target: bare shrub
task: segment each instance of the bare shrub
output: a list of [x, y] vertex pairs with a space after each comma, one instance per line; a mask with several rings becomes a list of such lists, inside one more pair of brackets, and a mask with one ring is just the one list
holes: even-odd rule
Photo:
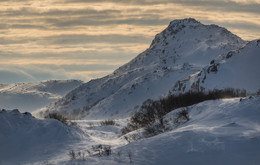
[[177, 113], [177, 117], [174, 121], [175, 124], [177, 124], [181, 122], [182, 121], [189, 121], [190, 119], [189, 115], [188, 114], [187, 108], [183, 108], [182, 110]]
[[125, 140], [129, 143], [134, 142], [132, 141], [136, 141], [142, 138], [139, 133], [131, 133], [133, 134], [129, 134], [125, 136], [123, 136]]
[[94, 152], [98, 152], [99, 157], [100, 156], [104, 155], [108, 156], [111, 155], [112, 151], [111, 148], [112, 147], [108, 145], [104, 145], [98, 144], [100, 145], [96, 145], [92, 146], [93, 153]]
[[114, 120], [104, 120], [106, 121], [101, 121], [100, 125], [102, 126], [111, 125], [115, 125], [116, 124]]
[[82, 160], [86, 160], [86, 158], [85, 153], [80, 151], [76, 153], [74, 150], [70, 150], [72, 151], [69, 151], [68, 156], [69, 156], [71, 160], [79, 159]]
[[84, 153], [80, 151], [76, 154], [76, 158], [83, 160], [85, 160], [85, 153]]
[[103, 149], [102, 153], [107, 156], [111, 155], [111, 147], [109, 146], [104, 146]]
[[69, 124], [68, 119], [64, 117], [64, 116], [57, 112], [51, 112], [47, 114], [43, 117], [46, 118], [48, 118], [55, 119], [67, 125]]
[[164, 124], [159, 122], [160, 123], [156, 122], [154, 124], [146, 126], [144, 129], [146, 134], [147, 137], [148, 135], [148, 137], [157, 135], [163, 132], [164, 132], [165, 128]]
[[124, 127], [121, 129], [121, 136], [133, 131], [138, 129], [139, 128], [141, 127], [139, 126], [135, 123], [129, 122], [131, 123], [126, 124], [128, 125]]
[[62, 115], [61, 113], [57, 112], [50, 112], [44, 116], [44, 118], [48, 118], [55, 119], [67, 125], [72, 126], [79, 127], [77, 123], [75, 122], [73, 122], [67, 118]]
[[76, 154], [74, 150], [69, 151], [69, 154], [68, 155], [72, 161], [73, 160], [76, 159], [77, 155], [76, 157]]
[[102, 147], [101, 143], [100, 145], [93, 145], [92, 148], [93, 152], [98, 152], [99, 156], [101, 156]]
[[131, 142], [127, 136], [124, 136], [124, 138], [129, 144]]

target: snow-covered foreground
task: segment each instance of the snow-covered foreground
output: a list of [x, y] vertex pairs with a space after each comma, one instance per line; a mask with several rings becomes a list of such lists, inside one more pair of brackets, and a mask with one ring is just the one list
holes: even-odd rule
[[44, 162], [44, 160], [53, 159], [58, 159], [59, 155], [65, 151], [70, 149], [71, 145], [81, 142], [83, 138], [84, 139], [88, 138], [86, 134], [83, 134], [81, 130], [71, 126], [70, 127], [56, 120], [52, 119], [48, 119], [42, 120], [35, 118], [29, 113], [21, 113], [17, 110], [8, 111], [4, 110], [0, 110], [0, 164], [3, 165], [24, 164], [34, 162]]
[[[2, 111], [0, 114], [0, 164], [13, 164], [17, 163], [26, 164], [109, 164], [146, 164], [179, 164], [183, 165], [187, 164], [224, 165], [258, 165], [260, 161], [260, 96], [254, 96], [254, 97], [228, 99], [217, 100], [213, 101], [207, 101], [188, 107], [190, 121], [179, 124], [174, 124], [173, 120], [180, 109], [169, 113], [165, 117], [168, 122], [169, 129], [163, 133], [149, 138], [145, 138], [129, 143], [123, 137], [119, 137], [120, 133], [120, 129], [126, 125], [127, 119], [116, 120], [116, 125], [112, 126], [100, 126], [100, 121], [78, 120], [81, 131], [73, 127], [69, 127], [54, 120], [41, 120], [33, 118], [28, 114], [21, 114], [16, 111]], [[109, 156], [98, 156], [97, 152], [92, 152], [92, 147], [99, 144], [112, 146], [112, 154]], [[70, 160], [68, 153], [72, 150], [78, 152], [85, 153], [85, 160], [80, 159]], [[137, 133], [142, 134], [141, 129]], [[90, 156], [87, 151], [91, 152]]]
[[[229, 99], [214, 101], [207, 101], [191, 107], [189, 114], [191, 119], [190, 121], [170, 131], [154, 137], [136, 142], [123, 147], [122, 150], [131, 150], [133, 154], [133, 161], [137, 164], [179, 164], [186, 165], [191, 164], [220, 165], [218, 164], [235, 165], [255, 165], [259, 164], [260, 160], [259, 156], [260, 152], [260, 97], [255, 98], [241, 100], [241, 103], [239, 99]], [[177, 112], [172, 112], [168, 117], [173, 114]]]

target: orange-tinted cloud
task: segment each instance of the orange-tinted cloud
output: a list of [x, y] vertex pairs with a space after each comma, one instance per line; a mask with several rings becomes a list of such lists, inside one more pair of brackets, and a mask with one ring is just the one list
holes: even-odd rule
[[[9, 65], [8, 70], [13, 73], [15, 66], [19, 66], [20, 73], [29, 73], [21, 75], [31, 75], [36, 78], [27, 78], [31, 80], [40, 80], [39, 76], [37, 78], [29, 71], [31, 66], [35, 71], [35, 64], [40, 66], [38, 75], [45, 75], [41, 78], [53, 79], [58, 71], [64, 73], [62, 77], [67, 78], [71, 76], [74, 78], [82, 78], [86, 81], [108, 73], [113, 71], [113, 69], [127, 62], [139, 53], [148, 48], [154, 36], [165, 28], [171, 20], [189, 17], [193, 17], [206, 24], [217, 24], [225, 27], [244, 39], [249, 40], [260, 38], [260, 9], [260, 0], [146, 0], [142, 1], [134, 0], [44, 0], [40, 1], [26, 0], [0, 0], [0, 65]], [[71, 65], [75, 66], [71, 72], [66, 65]], [[105, 68], [100, 66], [103, 65], [108, 65], [113, 67]], [[93, 67], [82, 67], [82, 65], [90, 65]], [[44, 70], [44, 74], [40, 74], [40, 70]], [[53, 66], [52, 70], [47, 68]], [[56, 78], [61, 78], [58, 74]], [[6, 68], [4, 73], [6, 76]]]

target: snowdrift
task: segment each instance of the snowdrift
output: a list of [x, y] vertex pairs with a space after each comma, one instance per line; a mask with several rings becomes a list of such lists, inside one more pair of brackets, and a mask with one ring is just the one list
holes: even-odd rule
[[8, 165], [19, 164], [23, 164], [33, 162], [40, 160], [42, 163], [46, 160], [50, 159], [51, 157], [55, 157], [56, 154], [60, 154], [60, 152], [64, 152], [68, 146], [73, 144], [81, 139], [83, 133], [74, 127], [70, 127], [56, 120], [52, 119], [46, 119], [42, 120], [35, 118], [29, 113], [21, 113], [17, 110], [8, 111], [6, 110], [1, 110], [0, 113], [0, 164]]

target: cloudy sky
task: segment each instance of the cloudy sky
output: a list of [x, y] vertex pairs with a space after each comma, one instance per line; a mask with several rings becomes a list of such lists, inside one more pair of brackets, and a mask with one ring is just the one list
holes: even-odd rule
[[260, 39], [260, 0], [142, 0], [39, 0], [0, 0], [0, 83], [9, 83], [39, 81], [51, 79], [80, 79], [85, 81], [105, 75], [110, 73], [121, 65], [127, 62], [143, 51], [148, 48], [154, 36], [168, 26], [169, 22], [175, 19], [179, 19], [192, 17], [205, 24], [217, 24], [224, 27], [246, 40]]

